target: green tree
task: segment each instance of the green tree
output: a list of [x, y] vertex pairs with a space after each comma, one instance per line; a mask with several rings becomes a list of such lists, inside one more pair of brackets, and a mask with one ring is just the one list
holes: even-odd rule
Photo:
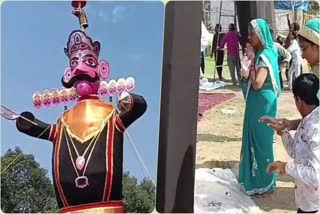
[[[58, 209], [55, 197], [53, 186], [50, 180], [47, 176], [47, 170], [43, 169], [34, 159], [33, 155], [22, 154], [24, 153], [17, 146], [13, 152], [10, 148], [1, 158], [1, 208], [4, 213], [18, 213], [41, 212], [57, 212]], [[7, 168], [6, 167], [16, 158], [17, 158], [15, 162]]]
[[[28, 213], [32, 212], [51, 213], [57, 213], [58, 211], [57, 203], [55, 197], [53, 186], [50, 180], [47, 176], [47, 171], [41, 167], [34, 159], [33, 155], [22, 154], [24, 153], [17, 146], [13, 152], [10, 148], [1, 158], [1, 208], [4, 213]], [[133, 213], [149, 213], [153, 211], [155, 203], [155, 188], [150, 180], [144, 179], [139, 183], [135, 177], [129, 175], [129, 172], [124, 173], [123, 186], [123, 192], [126, 212]], [[16, 161], [11, 165], [10, 165], [15, 159]]]
[[125, 172], [124, 174], [123, 185], [123, 191], [125, 206], [125, 211], [129, 213], [149, 213], [153, 211], [154, 210], [155, 202], [155, 188], [151, 181], [146, 179], [143, 179], [139, 184], [136, 178], [132, 176], [130, 176], [129, 172]]

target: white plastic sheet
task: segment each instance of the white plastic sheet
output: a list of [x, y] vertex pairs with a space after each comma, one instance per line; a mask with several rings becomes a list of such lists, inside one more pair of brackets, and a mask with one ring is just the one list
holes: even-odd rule
[[195, 213], [204, 212], [227, 213], [263, 213], [259, 208], [249, 196], [240, 191], [240, 186], [231, 170], [227, 169], [215, 168], [211, 169], [205, 168], [196, 169], [195, 176], [195, 190], [194, 211]]
[[222, 81], [212, 82], [206, 82], [202, 81], [204, 82], [200, 82], [200, 86], [199, 89], [202, 90], [207, 91], [211, 91], [216, 89], [221, 88], [227, 85], [226, 84], [226, 83]]

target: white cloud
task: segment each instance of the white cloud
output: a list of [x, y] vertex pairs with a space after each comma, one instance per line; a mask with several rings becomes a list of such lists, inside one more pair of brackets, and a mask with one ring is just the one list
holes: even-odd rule
[[120, 22], [125, 16], [127, 12], [127, 9], [125, 7], [121, 6], [115, 6], [112, 11], [112, 22], [115, 23]]
[[100, 9], [103, 7], [98, 8], [94, 11], [92, 7], [86, 6], [85, 10], [88, 17], [90, 20], [90, 16], [95, 16], [99, 19], [106, 23], [110, 23], [110, 22], [115, 24], [120, 22], [129, 16], [131, 16], [133, 15], [135, 10], [131, 7], [127, 7], [118, 5], [111, 8]]
[[90, 20], [90, 16], [95, 16], [99, 19], [106, 23], [118, 23], [120, 22], [129, 16], [131, 16], [133, 11], [132, 8], [128, 7], [120, 6], [119, 5], [112, 8], [102, 9], [100, 8], [95, 11], [91, 7], [89, 8], [86, 7], [85, 10], [88, 17]]
[[109, 17], [108, 13], [105, 12], [100, 10], [98, 13], [98, 17], [103, 18], [101, 19], [105, 22], [109, 22], [110, 20], [110, 15]]

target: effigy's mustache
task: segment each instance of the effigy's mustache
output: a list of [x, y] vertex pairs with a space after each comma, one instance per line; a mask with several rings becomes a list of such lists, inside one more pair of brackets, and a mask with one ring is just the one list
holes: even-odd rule
[[71, 88], [79, 81], [87, 81], [93, 83], [99, 81], [100, 78], [98, 74], [96, 73], [95, 72], [95, 77], [91, 77], [90, 75], [86, 74], [82, 74], [76, 75], [70, 79], [70, 81], [68, 83], [64, 82], [64, 78], [62, 76], [62, 85], [66, 88]]

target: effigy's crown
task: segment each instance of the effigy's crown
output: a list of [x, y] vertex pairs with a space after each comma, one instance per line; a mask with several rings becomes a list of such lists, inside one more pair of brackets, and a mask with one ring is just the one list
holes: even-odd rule
[[74, 32], [73, 30], [69, 36], [69, 39], [67, 43], [67, 47], [65, 49], [64, 47], [65, 54], [69, 57], [67, 58], [71, 59], [73, 54], [79, 51], [89, 50], [93, 52], [96, 56], [94, 57], [98, 58], [99, 57], [100, 49], [100, 44], [98, 41], [94, 41], [93, 43], [92, 39], [88, 36], [87, 37], [86, 33], [80, 30], [75, 30]]

